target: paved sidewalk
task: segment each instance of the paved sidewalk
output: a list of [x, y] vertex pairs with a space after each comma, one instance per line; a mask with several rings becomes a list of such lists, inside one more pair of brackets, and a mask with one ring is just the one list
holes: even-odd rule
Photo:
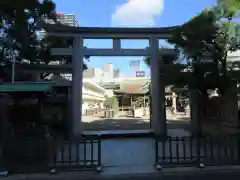
[[21, 175], [15, 175], [7, 177], [0, 177], [1, 180], [115, 180], [119, 179], [126, 180], [157, 180], [161, 179], [166, 180], [203, 180], [201, 179], [210, 180], [214, 179], [223, 180], [227, 180], [231, 177], [231, 180], [240, 180], [240, 167], [236, 166], [226, 166], [224, 167], [207, 167], [203, 169], [195, 168], [192, 167], [188, 168], [187, 167], [183, 168], [173, 168], [163, 169], [162, 172], [150, 173], [133, 174], [113, 175], [106, 175], [95, 172], [64, 172], [56, 174], [43, 174]]

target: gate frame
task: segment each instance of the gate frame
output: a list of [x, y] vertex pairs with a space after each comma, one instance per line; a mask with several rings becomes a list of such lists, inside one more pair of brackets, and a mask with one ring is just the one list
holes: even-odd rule
[[[49, 36], [65, 37], [69, 37], [73, 38], [73, 48], [52, 48], [51, 51], [52, 55], [62, 55], [72, 56], [72, 113], [71, 128], [70, 130], [73, 136], [82, 136], [81, 122], [82, 114], [82, 97], [78, 95], [82, 93], [82, 86], [83, 58], [93, 56], [150, 56], [151, 60], [150, 62], [151, 68], [151, 83], [153, 100], [152, 103], [152, 126], [154, 134], [165, 136], [167, 133], [166, 125], [165, 102], [165, 90], [164, 77], [161, 68], [163, 64], [162, 57], [164, 55], [174, 55], [179, 52], [175, 49], [159, 48], [159, 39], [171, 39], [173, 31], [178, 27], [148, 28], [122, 28], [88, 27], [71, 27], [63, 25], [53, 24], [44, 24], [43, 27], [45, 29]], [[121, 48], [121, 41], [126, 39], [144, 39], [149, 41], [149, 47], [141, 49], [125, 49]], [[101, 48], [90, 48], [84, 47], [84, 39], [112, 39], [112, 48], [105, 49]]]

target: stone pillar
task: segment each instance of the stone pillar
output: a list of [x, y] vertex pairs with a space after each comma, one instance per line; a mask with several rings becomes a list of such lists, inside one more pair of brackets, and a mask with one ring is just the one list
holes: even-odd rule
[[185, 109], [186, 115], [187, 117], [191, 117], [191, 112], [190, 105], [188, 104]]
[[101, 101], [100, 106], [101, 110], [104, 109], [104, 103], [102, 102]]
[[153, 37], [150, 40], [150, 49], [151, 53], [150, 58], [151, 73], [152, 103], [152, 124], [153, 132], [157, 135], [166, 135], [167, 131], [166, 127], [166, 123], [165, 102], [165, 89], [164, 78], [162, 74], [161, 76], [161, 68], [162, 62], [159, 51], [159, 41], [157, 38]]
[[177, 100], [176, 102], [177, 96], [175, 92], [173, 92], [172, 95], [172, 105], [174, 114], [176, 114], [177, 110]]
[[72, 65], [72, 100], [71, 98], [72, 104], [72, 124], [71, 122], [72, 128], [72, 134], [74, 137], [79, 136], [81, 136], [81, 129], [82, 109], [82, 81], [83, 61], [83, 41], [82, 37], [77, 36], [75, 37], [74, 38], [73, 46]]

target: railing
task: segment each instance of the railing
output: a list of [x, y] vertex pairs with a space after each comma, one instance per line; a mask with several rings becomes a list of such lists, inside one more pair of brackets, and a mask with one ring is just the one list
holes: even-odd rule
[[198, 165], [202, 164], [207, 165], [235, 165], [240, 164], [240, 140], [239, 136], [231, 136], [225, 135], [223, 136], [215, 136], [193, 137], [194, 136], [186, 137], [178, 137], [156, 138], [155, 140], [156, 164], [161, 166], [184, 165], [184, 166], [189, 165]]
[[53, 158], [52, 163], [48, 164], [51, 168], [60, 169], [85, 169], [94, 170], [101, 166], [101, 141], [99, 137], [95, 136], [92, 137], [84, 138], [80, 140], [74, 141], [67, 141], [60, 143], [61, 144], [56, 143], [53, 150]]
[[74, 169], [83, 170], [97, 170], [101, 165], [101, 142], [100, 138], [96, 136], [85, 138], [81, 138], [80, 140], [66, 141], [58, 140], [55, 138], [44, 138], [38, 139], [34, 138], [28, 139], [16, 139], [9, 143], [8, 148], [4, 148], [3, 159], [1, 159], [1, 164], [3, 164], [3, 167], [14, 173], [40, 172], [45, 172], [51, 169], [62, 170], [70, 170]]

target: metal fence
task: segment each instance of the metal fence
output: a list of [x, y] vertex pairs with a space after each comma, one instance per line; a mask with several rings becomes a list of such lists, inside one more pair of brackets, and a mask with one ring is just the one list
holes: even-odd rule
[[208, 136], [196, 137], [192, 136], [188, 137], [176, 137], [156, 138], [155, 140], [156, 164], [164, 166], [171, 166], [175, 165], [178, 166], [184, 165], [184, 166], [188, 165], [192, 166], [193, 165], [198, 165], [202, 164], [207, 165], [235, 165], [240, 164], [240, 140], [239, 136], [227, 135], [222, 136]]
[[67, 141], [58, 140], [55, 138], [45, 139], [47, 138], [37, 139], [16, 139], [10, 143], [7, 148], [4, 148], [3, 158], [1, 164], [5, 168], [14, 173], [39, 172], [43, 172], [48, 171], [53, 168], [60, 171], [63, 170], [70, 170], [74, 169], [83, 170], [97, 170], [97, 168], [101, 166], [101, 139], [97, 136], [93, 136], [88, 138], [82, 138], [77, 140]]
[[85, 138], [75, 141], [66, 141], [62, 142], [59, 144], [55, 144], [53, 151], [53, 158], [50, 164], [49, 163], [49, 167], [59, 169], [69, 169], [67, 170], [76, 169], [84, 169], [84, 170], [88, 169], [92, 170], [96, 169], [101, 166], [101, 141], [99, 137], [96, 136]]

